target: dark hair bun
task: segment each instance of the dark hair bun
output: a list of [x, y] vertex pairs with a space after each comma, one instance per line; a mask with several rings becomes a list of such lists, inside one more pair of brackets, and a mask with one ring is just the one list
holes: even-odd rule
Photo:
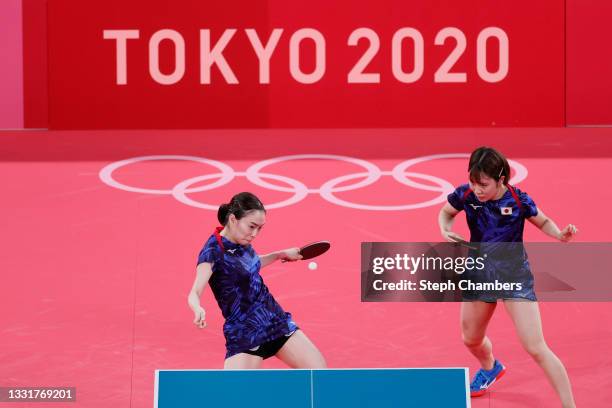
[[230, 206], [229, 204], [223, 204], [219, 207], [217, 216], [218, 220], [221, 225], [225, 225], [227, 223], [227, 219], [229, 214]]
[[230, 214], [234, 214], [237, 220], [239, 220], [249, 212], [255, 210], [260, 210], [265, 212], [265, 208], [259, 199], [253, 194], [249, 192], [241, 192], [241, 193], [234, 195], [230, 201], [230, 203], [222, 204], [219, 208], [217, 216], [220, 223], [225, 226], [227, 224]]

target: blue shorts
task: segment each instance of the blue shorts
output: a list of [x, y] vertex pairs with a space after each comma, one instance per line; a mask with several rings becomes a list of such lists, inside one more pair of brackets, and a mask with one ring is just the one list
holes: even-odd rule
[[499, 290], [462, 290], [462, 297], [464, 301], [474, 301], [495, 302], [500, 299], [512, 299], [534, 301], [538, 301], [534, 289], [534, 278], [530, 268], [529, 264], [526, 260], [515, 264], [508, 264], [493, 262], [485, 270], [479, 271], [472, 270], [465, 273], [461, 278], [468, 280], [476, 284], [497, 284], [506, 286], [507, 287]]

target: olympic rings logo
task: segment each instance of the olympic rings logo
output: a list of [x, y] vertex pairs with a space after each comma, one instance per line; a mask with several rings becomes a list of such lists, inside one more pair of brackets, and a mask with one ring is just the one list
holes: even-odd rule
[[[228, 165], [219, 161], [195, 156], [169, 155], [141, 156], [115, 162], [103, 167], [99, 173], [101, 181], [112, 187], [126, 191], [145, 194], [170, 195], [180, 202], [193, 207], [210, 210], [218, 210], [218, 204], [211, 204], [193, 200], [187, 195], [211, 190], [230, 183], [235, 177], [245, 177], [253, 184], [271, 190], [292, 193], [291, 197], [280, 202], [265, 204], [268, 209], [281, 208], [296, 204], [311, 194], [318, 194], [327, 201], [337, 205], [355, 209], [377, 211], [396, 211], [417, 209], [436, 205], [446, 201], [446, 196], [456, 188], [448, 181], [436, 176], [410, 171], [410, 167], [420, 163], [440, 159], [468, 159], [470, 154], [460, 153], [450, 153], [425, 156], [406, 160], [395, 166], [392, 170], [384, 171], [374, 164], [365, 160], [346, 156], [326, 154], [302, 154], [276, 157], [253, 164], [244, 172], [236, 172]], [[182, 181], [170, 189], [149, 189], [122, 184], [113, 178], [113, 171], [138, 162], [166, 160], [189, 161], [203, 163], [217, 168], [220, 172], [193, 177]], [[390, 176], [400, 184], [408, 187], [439, 193], [436, 197], [422, 202], [398, 205], [372, 205], [350, 202], [337, 197], [337, 193], [359, 189], [373, 184], [384, 176]], [[300, 181], [286, 176], [261, 171], [270, 165], [292, 160], [333, 160], [351, 163], [361, 167], [365, 171], [340, 176], [327, 181], [317, 188], [310, 188]], [[513, 184], [519, 183], [527, 177], [528, 172], [525, 166], [513, 160], [508, 160], [515, 173], [509, 182]], [[209, 180], [216, 180], [211, 183], [196, 187], [191, 186]], [[282, 187], [265, 180], [267, 179], [287, 184]], [[338, 185], [356, 179], [363, 179], [352, 184], [339, 186]], [[435, 185], [421, 183], [416, 180], [426, 181]]]

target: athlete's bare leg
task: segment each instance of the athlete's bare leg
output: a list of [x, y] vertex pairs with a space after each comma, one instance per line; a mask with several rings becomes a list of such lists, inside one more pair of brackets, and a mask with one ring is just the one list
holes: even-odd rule
[[306, 336], [302, 330], [297, 330], [288, 340], [279, 351], [276, 356], [292, 368], [308, 368], [310, 369], [323, 368], [327, 367], [326, 361], [321, 353], [310, 339]]
[[506, 309], [513, 321], [518, 335], [522, 345], [535, 361], [544, 371], [547, 377], [560, 398], [564, 408], [574, 408], [575, 404], [568, 375], [566, 370], [563, 364], [560, 360], [549, 348], [544, 339], [540, 314], [538, 303], [530, 301], [518, 301], [508, 300], [504, 302]]
[[492, 370], [495, 360], [492, 351], [492, 343], [486, 335], [486, 330], [489, 322], [495, 310], [497, 303], [490, 303], [479, 301], [473, 301], [471, 302], [463, 302], [461, 305], [461, 325], [463, 342], [472, 354], [477, 358], [481, 365], [485, 370]]
[[224, 369], [257, 369], [261, 367], [263, 359], [262, 357], [257, 356], [245, 353], [241, 353], [234, 355], [225, 360]]

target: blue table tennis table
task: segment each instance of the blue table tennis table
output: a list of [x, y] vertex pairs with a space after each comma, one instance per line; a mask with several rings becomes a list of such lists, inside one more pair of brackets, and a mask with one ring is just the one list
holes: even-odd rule
[[396, 408], [400, 407], [441, 408], [470, 408], [468, 368], [399, 368], [395, 369], [332, 369], [310, 370], [156, 370], [154, 408], [288, 408], [332, 408], [349, 407]]

